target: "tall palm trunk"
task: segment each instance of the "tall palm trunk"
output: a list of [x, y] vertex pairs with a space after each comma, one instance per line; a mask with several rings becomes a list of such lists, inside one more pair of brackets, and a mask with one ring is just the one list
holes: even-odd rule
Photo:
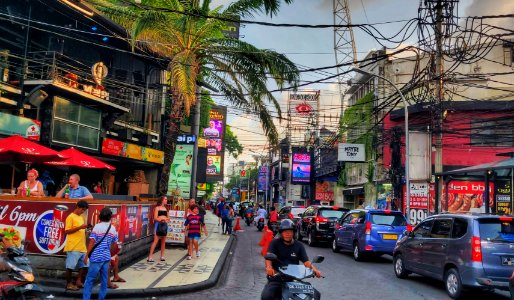
[[159, 182], [159, 195], [162, 196], [167, 194], [168, 189], [168, 185], [170, 173], [170, 169], [174, 159], [177, 142], [177, 138], [180, 133], [180, 125], [182, 120], [184, 116], [184, 104], [183, 97], [177, 93], [176, 89], [172, 87], [172, 96], [169, 119], [168, 122], [168, 129], [166, 133], [164, 144], [164, 163], [161, 174]]

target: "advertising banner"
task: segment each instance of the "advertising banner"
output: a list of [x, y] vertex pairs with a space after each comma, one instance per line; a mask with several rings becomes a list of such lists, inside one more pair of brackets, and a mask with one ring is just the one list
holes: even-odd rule
[[[429, 196], [430, 196], [428, 183], [414, 183], [410, 182], [410, 199], [409, 216], [409, 220], [410, 224], [415, 225], [419, 223], [425, 219], [428, 215], [429, 205]], [[404, 185], [403, 200], [403, 212], [405, 215], [406, 205], [406, 194], [405, 187]]]
[[510, 215], [512, 212], [511, 186], [509, 181], [496, 181], [495, 191], [496, 201], [496, 210], [497, 214], [502, 215]]
[[267, 187], [266, 184], [268, 171], [268, 167], [266, 166], [262, 166], [259, 168], [258, 179], [258, 192], [262, 192], [266, 191]]
[[[28, 241], [25, 250], [30, 253], [53, 255], [62, 253], [67, 237], [64, 231], [66, 218], [70, 215], [75, 208], [76, 202], [60, 202], [25, 200], [8, 200], [0, 199], [0, 232], [16, 246], [23, 247], [24, 241]], [[99, 221], [99, 214], [102, 208], [109, 207], [113, 212], [112, 224], [119, 231], [120, 241], [125, 242], [133, 240], [138, 237], [143, 237], [149, 234], [138, 223], [148, 227], [149, 215], [152, 205], [114, 205], [90, 204], [88, 211], [82, 216], [87, 224], [96, 225]]]
[[168, 195], [179, 195], [185, 199], [191, 199], [191, 187], [193, 155], [194, 147], [194, 141], [193, 144], [177, 144], [176, 149], [175, 156], [172, 164], [170, 169], [170, 173], [168, 185]]
[[27, 118], [0, 112], [0, 134], [9, 136], [12, 135], [19, 135], [28, 139], [32, 140], [39, 141], [40, 137], [41, 129], [40, 131], [41, 122]]
[[209, 127], [203, 129], [203, 136], [206, 140], [207, 156], [206, 174], [207, 182], [223, 181], [224, 153], [224, 149], [223, 140], [226, 122], [226, 107], [218, 106], [212, 106], [210, 112]]
[[[485, 201], [484, 197], [485, 187], [485, 183], [476, 181], [451, 181], [448, 186], [448, 204], [446, 197], [446, 185], [443, 185], [441, 207], [441, 211], [456, 212], [485, 212]], [[492, 207], [494, 192], [494, 184], [490, 182], [489, 189], [489, 202]], [[430, 205], [432, 208], [435, 204], [435, 199], [434, 188], [430, 188]]]
[[335, 182], [324, 181], [322, 182], [316, 182], [315, 191], [315, 200], [326, 202], [329, 202], [334, 201], [334, 192]]
[[309, 183], [311, 175], [311, 157], [309, 153], [293, 153], [292, 164], [292, 174], [291, 181], [293, 184], [298, 183]]

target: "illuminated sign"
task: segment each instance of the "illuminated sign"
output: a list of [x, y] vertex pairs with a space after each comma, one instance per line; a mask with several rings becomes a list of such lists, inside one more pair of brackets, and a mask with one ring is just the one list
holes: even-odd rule
[[292, 173], [291, 181], [293, 184], [298, 183], [309, 183], [311, 175], [311, 155], [307, 153], [293, 153], [291, 173]]

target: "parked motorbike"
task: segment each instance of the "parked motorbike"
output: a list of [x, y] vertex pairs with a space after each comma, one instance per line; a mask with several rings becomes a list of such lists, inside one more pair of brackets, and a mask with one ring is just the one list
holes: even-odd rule
[[256, 224], [257, 228], [258, 231], [262, 231], [264, 227], [264, 218], [259, 218]]
[[253, 222], [254, 218], [252, 213], [246, 213], [245, 216], [245, 221], [247, 226], [251, 226], [249, 225]]
[[[307, 268], [302, 264], [300, 265], [287, 265], [279, 268], [278, 273], [274, 277], [282, 282], [282, 297], [279, 299], [286, 300], [292, 299], [313, 300], [319, 300], [319, 292], [313, 287], [311, 283], [303, 281], [304, 279], [311, 278], [315, 276], [311, 268]], [[268, 253], [265, 257], [266, 260], [279, 261], [276, 255], [272, 253]], [[324, 256], [316, 256], [311, 263], [320, 263], [324, 260]]]
[[30, 261], [21, 248], [13, 247], [14, 246], [6, 248], [6, 253], [0, 257], [0, 269], [2, 273], [0, 273], [0, 300], [7, 299], [11, 300], [16, 299], [49, 299], [50, 296], [47, 296], [45, 290], [38, 285], [34, 283], [35, 278]]

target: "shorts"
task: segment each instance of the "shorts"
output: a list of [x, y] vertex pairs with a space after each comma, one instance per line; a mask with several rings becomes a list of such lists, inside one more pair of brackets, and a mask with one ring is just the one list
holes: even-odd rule
[[66, 269], [74, 270], [77, 268], [82, 269], [80, 268], [85, 268], [89, 267], [89, 260], [87, 265], [85, 265], [83, 261], [86, 254], [85, 252], [73, 251], [71, 251], [66, 253], [66, 259], [65, 266], [66, 264]]
[[194, 240], [198, 240], [196, 241], [200, 240], [200, 233], [188, 233], [188, 238]]

